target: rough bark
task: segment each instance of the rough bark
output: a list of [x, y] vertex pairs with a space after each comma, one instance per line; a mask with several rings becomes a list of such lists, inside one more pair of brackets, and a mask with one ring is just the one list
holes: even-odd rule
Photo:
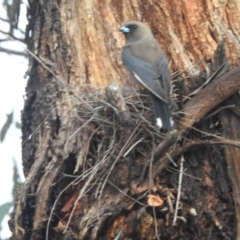
[[[31, 55], [28, 73], [27, 97], [22, 115], [23, 149], [23, 166], [26, 179], [23, 187], [17, 195], [15, 206], [10, 223], [14, 239], [152, 239], [160, 237], [160, 239], [239, 239], [239, 226], [233, 227], [234, 216], [239, 221], [239, 203], [237, 161], [239, 135], [239, 129], [229, 128], [230, 122], [235, 127], [240, 117], [220, 117], [217, 112], [221, 112], [221, 102], [234, 93], [240, 90], [239, 67], [218, 79], [226, 70], [219, 74], [218, 69], [222, 70], [225, 59], [221, 46], [220, 54], [214, 55], [220, 42], [224, 39], [227, 60], [233, 67], [239, 64], [240, 48], [240, 29], [238, 23], [240, 19], [240, 4], [238, 0], [232, 0], [228, 2], [216, 1], [180, 1], [176, 0], [130, 1], [89, 0], [69, 1], [41, 0], [43, 1], [29, 1], [29, 23], [26, 33], [26, 38]], [[178, 71], [179, 81], [174, 80], [175, 88], [174, 96], [182, 108], [176, 115], [177, 128], [176, 135], [165, 136], [156, 131], [148, 98], [144, 94], [140, 96], [128, 89], [122, 90], [123, 95], [116, 104], [107, 98], [102, 90], [114, 80], [118, 81], [120, 85], [128, 85], [131, 77], [122, 66], [120, 55], [123, 39], [118, 29], [123, 22], [132, 19], [144, 21], [150, 26], [171, 63], [171, 72]], [[175, 207], [178, 178], [177, 170], [172, 163], [167, 170], [165, 154], [168, 152], [176, 163], [183, 154], [185, 161], [184, 166], [186, 170], [183, 179], [179, 215], [176, 226], [172, 226], [172, 211]], [[119, 109], [127, 112], [127, 124], [122, 124]], [[227, 174], [227, 164], [232, 167], [229, 171], [232, 185]], [[227, 139], [218, 139], [219, 133]], [[209, 73], [213, 78], [208, 82]], [[234, 215], [233, 201], [236, 207]], [[175, 140], [179, 135], [183, 138]]]
[[[238, 148], [231, 146], [226, 146], [225, 148], [225, 152], [228, 169], [228, 174], [230, 179], [231, 179], [233, 191], [233, 196], [235, 204], [236, 219], [237, 219], [236, 223], [237, 235], [236, 239], [240, 239], [240, 221], [239, 223], [240, 215], [240, 191], [239, 187], [240, 181], [240, 168], [239, 164], [240, 154], [240, 148]], [[238, 130], [240, 123], [239, 119], [240, 113], [240, 108], [238, 107], [237, 111], [225, 110], [222, 111], [220, 116], [223, 127], [223, 136], [226, 138], [239, 143], [240, 136], [240, 132]], [[232, 104], [239, 106], [240, 99], [238, 94], [236, 94], [230, 98], [226, 101], [225, 100], [225, 105]]]
[[[190, 5], [187, 0], [160, 1], [156, 0], [150, 1], [117, 1], [103, 0], [93, 1], [83, 0], [81, 1], [73, 1], [69, 5], [69, 1], [63, 1], [60, 10], [62, 22], [62, 30], [68, 44], [68, 47], [71, 54], [71, 62], [73, 74], [71, 74], [73, 83], [77, 78], [81, 78], [81, 83], [89, 83], [104, 88], [114, 80], [124, 83], [129, 79], [129, 74], [122, 68], [122, 64], [120, 60], [120, 52], [124, 41], [123, 36], [119, 35], [118, 29], [123, 22], [136, 19], [146, 22], [151, 28], [171, 63], [171, 67], [172, 71], [178, 71], [182, 72], [189, 71], [191, 75], [195, 75], [206, 68], [208, 62], [211, 62], [218, 43], [223, 39], [225, 42], [227, 59], [233, 67], [239, 64], [240, 49], [239, 45], [240, 33], [240, 28], [238, 24], [240, 20], [240, 4], [238, 0], [224, 1], [217, 0], [211, 1], [203, 1], [193, 0]], [[102, 71], [102, 69], [107, 69], [107, 71]]]

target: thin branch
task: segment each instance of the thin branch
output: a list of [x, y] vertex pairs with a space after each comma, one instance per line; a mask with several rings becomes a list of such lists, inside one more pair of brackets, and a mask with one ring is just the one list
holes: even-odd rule
[[155, 161], [161, 158], [165, 153], [168, 148], [174, 144], [178, 137], [178, 133], [175, 129], [175, 131], [169, 133], [169, 135], [167, 135], [165, 139], [160, 143], [154, 153], [154, 161]]
[[183, 164], [185, 160], [184, 159], [183, 154], [181, 157], [180, 166], [179, 179], [178, 183], [178, 187], [177, 196], [175, 209], [173, 222], [173, 226], [175, 226], [176, 221], [177, 217], [177, 215], [179, 204], [180, 197], [181, 191], [182, 182], [183, 170]]
[[63, 233], [64, 234], [65, 234], [67, 230], [71, 220], [74, 212], [77, 206], [77, 204], [84, 194], [87, 189], [87, 187], [90, 183], [99, 169], [97, 168], [99, 167], [95, 166], [94, 167], [92, 171], [92, 173], [87, 180], [83, 187], [82, 187], [80, 192], [76, 200], [75, 201], [69, 217], [64, 230]]
[[227, 106], [223, 106], [218, 109], [205, 118], [205, 120], [215, 115], [219, 112], [225, 109], [231, 108], [235, 108], [237, 106], [233, 105], [229, 105]]
[[168, 158], [172, 164], [176, 167], [177, 167], [177, 165], [168, 153], [167, 152], [165, 153]]
[[195, 95], [201, 91], [205, 86], [209, 84], [209, 83], [212, 79], [216, 78], [216, 77], [222, 70], [227, 64], [228, 63], [223, 63], [212, 75], [212, 76], [207, 79], [199, 88], [194, 91], [190, 93], [188, 97], [194, 96]]
[[144, 140], [144, 138], [141, 138], [141, 139], [137, 141], [137, 142], [132, 145], [131, 146], [126, 152], [123, 156], [124, 157], [126, 157], [128, 154], [136, 145]]
[[183, 147], [178, 147], [180, 148], [175, 149], [174, 154], [173, 153], [172, 158], [174, 158], [188, 151], [192, 148], [203, 145], [225, 145], [240, 148], [240, 142], [235, 141], [228, 139], [223, 139], [221, 140], [210, 140], [194, 142], [190, 142], [186, 143]]
[[145, 204], [132, 197], [126, 193], [126, 192], [122, 190], [114, 184], [109, 180], [108, 179], [108, 183], [114, 187], [116, 189], [122, 194], [130, 199], [134, 202], [140, 205], [140, 206], [147, 207], [149, 206]]
[[[50, 239], [49, 238], [49, 230], [50, 224], [54, 211], [56, 208], [58, 202], [63, 193], [75, 183], [80, 179], [82, 178], [85, 173], [85, 172], [83, 173], [77, 177], [66, 186], [58, 195], [51, 209], [51, 211], [47, 222], [46, 233], [46, 240]], [[87, 170], [91, 173], [92, 169]]]
[[25, 43], [25, 40], [22, 38], [18, 38], [16, 37], [12, 34], [8, 32], [6, 32], [0, 29], [0, 33], [4, 34], [9, 37], [13, 39], [14, 40], [21, 41], [19, 42]]
[[154, 221], [155, 235], [155, 239], [156, 238], [159, 240], [160, 240], [158, 231], [157, 220], [155, 207], [152, 207], [153, 211]]
[[0, 47], [0, 52], [3, 52], [8, 54], [12, 54], [20, 56], [28, 57], [29, 55], [27, 53], [13, 50], [4, 48], [2, 47]]
[[0, 16], [0, 20], [6, 22], [10, 24], [11, 22], [8, 20], [1, 17]]

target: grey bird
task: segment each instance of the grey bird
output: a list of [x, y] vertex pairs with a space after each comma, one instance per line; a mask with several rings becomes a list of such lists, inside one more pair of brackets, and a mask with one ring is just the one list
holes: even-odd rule
[[170, 106], [175, 103], [171, 100], [171, 80], [167, 60], [157, 41], [154, 37], [149, 28], [141, 22], [137, 21], [132, 21], [125, 24], [118, 30], [124, 33], [126, 41], [123, 47], [122, 52], [122, 59], [123, 63], [130, 72], [138, 82], [150, 92], [153, 107], [157, 126], [164, 129], [171, 129], [173, 126], [173, 124]]

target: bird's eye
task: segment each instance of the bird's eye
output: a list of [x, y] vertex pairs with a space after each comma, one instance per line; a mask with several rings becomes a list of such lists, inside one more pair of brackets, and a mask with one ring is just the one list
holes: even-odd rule
[[137, 28], [137, 25], [133, 25], [132, 28], [135, 29]]

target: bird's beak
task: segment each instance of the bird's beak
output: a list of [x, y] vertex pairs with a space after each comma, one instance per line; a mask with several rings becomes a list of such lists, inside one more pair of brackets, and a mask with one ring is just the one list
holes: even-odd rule
[[130, 31], [130, 29], [128, 27], [124, 26], [123, 26], [118, 30], [124, 33], [129, 33]]

